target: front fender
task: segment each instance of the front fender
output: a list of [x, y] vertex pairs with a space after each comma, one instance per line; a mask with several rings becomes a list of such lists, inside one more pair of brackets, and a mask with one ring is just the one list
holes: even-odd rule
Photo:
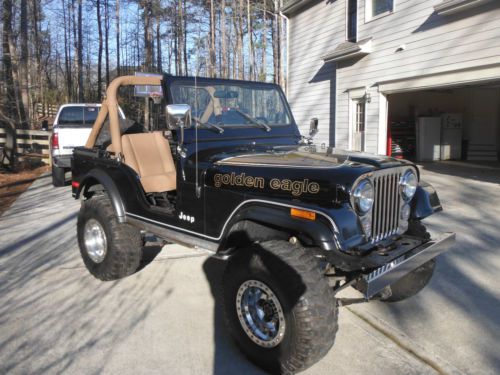
[[275, 228], [281, 228], [286, 231], [309, 236], [317, 246], [326, 251], [338, 249], [339, 245], [335, 232], [335, 223], [326, 214], [308, 207], [296, 207], [306, 210], [317, 212], [316, 220], [309, 220], [290, 217], [290, 209], [297, 206], [284, 203], [274, 202], [269, 202], [256, 200], [254, 201], [250, 200], [245, 203], [231, 218], [225, 230], [224, 237], [228, 235], [231, 229], [236, 223], [246, 220], [252, 221]]
[[126, 212], [120, 192], [110, 175], [101, 169], [96, 168], [89, 171], [81, 180], [79, 186], [74, 193], [75, 198], [78, 199], [83, 192], [84, 196], [92, 186], [101, 185], [108, 195], [112, 203], [116, 215], [119, 222], [126, 222], [126, 217], [125, 212]]
[[439, 198], [435, 189], [428, 183], [421, 181], [418, 186], [414, 197], [411, 204], [412, 210], [411, 218], [419, 220], [423, 219], [437, 212], [442, 211], [442, 207]]

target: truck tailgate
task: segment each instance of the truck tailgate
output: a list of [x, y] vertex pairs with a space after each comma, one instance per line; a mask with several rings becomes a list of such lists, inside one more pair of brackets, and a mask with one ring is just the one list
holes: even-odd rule
[[74, 147], [84, 146], [92, 129], [92, 126], [74, 125], [65, 125], [63, 126], [59, 126], [56, 131], [58, 132], [59, 144], [59, 155], [71, 155]]

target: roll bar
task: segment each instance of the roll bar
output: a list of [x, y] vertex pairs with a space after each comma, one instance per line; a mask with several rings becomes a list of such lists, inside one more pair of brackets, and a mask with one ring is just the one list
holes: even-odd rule
[[122, 153], [121, 135], [119, 123], [118, 105], [117, 94], [118, 90], [121, 86], [142, 85], [152, 85], [161, 86], [161, 77], [141, 76], [122, 76], [114, 79], [110, 84], [106, 92], [106, 97], [103, 101], [98, 116], [95, 121], [91, 132], [85, 146], [87, 148], [93, 148], [106, 117], [109, 115], [109, 119], [111, 138], [113, 150], [117, 156]]

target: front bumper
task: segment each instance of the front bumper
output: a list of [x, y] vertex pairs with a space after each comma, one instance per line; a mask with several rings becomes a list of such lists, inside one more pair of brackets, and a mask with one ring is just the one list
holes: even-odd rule
[[[456, 233], [444, 233], [436, 239], [417, 246], [399, 257], [367, 274], [363, 275], [356, 285], [356, 288], [361, 291], [366, 299], [370, 299], [375, 295], [380, 292], [386, 287], [394, 283], [417, 268], [449, 249], [455, 242]], [[411, 244], [411, 238], [403, 238], [404, 246]]]

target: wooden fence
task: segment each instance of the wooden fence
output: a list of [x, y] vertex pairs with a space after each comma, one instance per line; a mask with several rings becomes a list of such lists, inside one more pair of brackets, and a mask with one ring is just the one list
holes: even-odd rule
[[51, 117], [55, 117], [57, 113], [59, 106], [59, 105], [50, 104], [44, 105], [41, 103], [37, 103], [35, 106], [36, 114], [37, 112], [38, 117], [48, 116]]
[[[44, 162], [49, 163], [49, 141], [51, 132], [38, 130], [25, 130], [17, 129], [16, 134], [17, 152], [20, 156], [34, 154], [39, 155], [43, 158]], [[6, 133], [4, 128], [0, 128], [0, 149], [5, 148], [6, 138]], [[3, 155], [3, 149], [0, 152], [0, 159]]]

